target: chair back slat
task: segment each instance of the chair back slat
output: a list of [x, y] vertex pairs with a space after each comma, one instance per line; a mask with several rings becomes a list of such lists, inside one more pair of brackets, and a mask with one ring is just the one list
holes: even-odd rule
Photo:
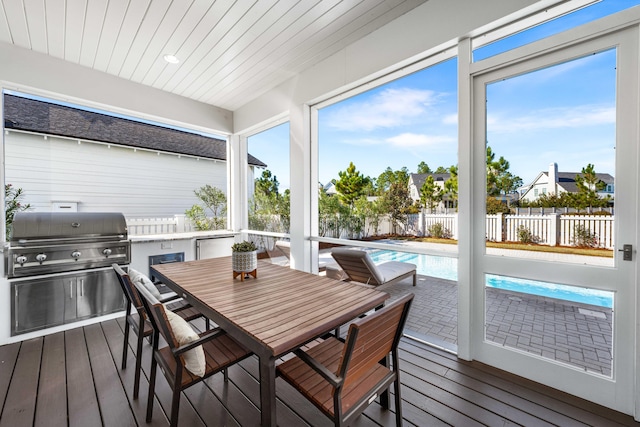
[[142, 301], [143, 306], [154, 329], [158, 331], [172, 349], [179, 347], [178, 343], [171, 328], [165, 312], [165, 307], [145, 288], [143, 284], [136, 283], [134, 287], [135, 287]]
[[119, 265], [114, 263], [112, 266], [117, 276], [119, 282], [127, 299], [129, 304], [134, 306], [139, 315], [144, 318], [144, 313], [143, 304], [141, 298], [131, 280], [129, 276]]
[[351, 281], [354, 281], [377, 286], [384, 282], [384, 277], [379, 272], [375, 264], [366, 251], [360, 250], [345, 249], [337, 248], [332, 251], [331, 255], [346, 273]]
[[376, 312], [351, 324], [338, 370], [339, 374], [344, 372], [344, 387], [359, 379], [362, 374], [369, 371], [372, 367], [386, 357], [393, 349], [397, 347], [402, 334], [410, 306], [414, 296], [413, 294], [409, 294]]

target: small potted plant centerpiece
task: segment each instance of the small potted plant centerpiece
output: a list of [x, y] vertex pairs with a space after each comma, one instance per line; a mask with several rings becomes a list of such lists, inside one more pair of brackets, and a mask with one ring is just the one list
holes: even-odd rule
[[243, 242], [232, 244], [232, 266], [234, 279], [238, 276], [240, 276], [242, 281], [250, 275], [257, 279], [257, 247], [253, 242], [243, 241]]

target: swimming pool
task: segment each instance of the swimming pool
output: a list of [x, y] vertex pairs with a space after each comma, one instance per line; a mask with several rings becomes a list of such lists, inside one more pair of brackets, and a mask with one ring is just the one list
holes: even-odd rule
[[[613, 298], [612, 292], [558, 284], [487, 274], [486, 279], [486, 286], [494, 288], [526, 293], [540, 296], [554, 298], [604, 307], [612, 308]], [[457, 281], [457, 262], [456, 258], [382, 250], [368, 250], [370, 255], [374, 262], [396, 261], [409, 262], [417, 265], [417, 274]]]

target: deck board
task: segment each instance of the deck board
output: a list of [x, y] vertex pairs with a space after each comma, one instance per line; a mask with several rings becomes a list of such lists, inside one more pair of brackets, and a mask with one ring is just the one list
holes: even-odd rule
[[14, 343], [3, 346], [0, 346], [0, 363], [2, 363], [2, 369], [0, 369], [0, 416], [5, 405], [5, 399], [7, 395], [16, 363], [17, 358], [20, 350], [21, 343]]
[[66, 371], [64, 333], [57, 333], [45, 337], [44, 341], [40, 372], [35, 422], [36, 426], [67, 426], [67, 406]]
[[[135, 333], [130, 336], [127, 369], [120, 370], [123, 340], [123, 319], [118, 319], [1, 347], [0, 393], [5, 393], [0, 420], [0, 426], [63, 425], [76, 426], [147, 425], [145, 419], [151, 349], [145, 340], [139, 400], [132, 400], [135, 354]], [[640, 426], [631, 417], [480, 363], [461, 361], [452, 354], [406, 338], [400, 344], [401, 372], [404, 426], [512, 425], [533, 426], [552, 425], [563, 426]], [[254, 426], [259, 424], [258, 359], [253, 356], [229, 368], [229, 382], [225, 383], [221, 373], [193, 387], [182, 395], [179, 424], [187, 426]], [[276, 382], [278, 424], [284, 426], [330, 426], [330, 422], [295, 390], [279, 378]], [[169, 424], [164, 410], [169, 410], [170, 390], [162, 375], [158, 373], [154, 411], [150, 426], [164, 427]], [[392, 398], [390, 411], [384, 411], [376, 401], [354, 423], [354, 427], [365, 427], [394, 425], [394, 403]]]
[[128, 405], [128, 399], [117, 372], [119, 370], [113, 357], [109, 350], [105, 337], [100, 324], [95, 324], [84, 328], [90, 363], [93, 368], [92, 370], [95, 387], [100, 408], [111, 408], [110, 410], [101, 410], [102, 421], [104, 426], [125, 427], [136, 427], [135, 419]]
[[38, 382], [43, 340], [39, 339], [32, 339], [23, 342], [19, 351], [5, 403], [0, 421], [0, 426], [8, 426], [15, 427], [32, 425], [34, 418], [36, 403]]
[[148, 378], [144, 375], [141, 376], [139, 398], [133, 401], [134, 368], [135, 366], [135, 355], [132, 350], [128, 352], [127, 361], [127, 369], [124, 370], [120, 369], [121, 363], [123, 340], [123, 331], [119, 321], [113, 320], [101, 323], [110, 352], [114, 357], [119, 378], [126, 394], [134, 417], [139, 426], [160, 427], [166, 426], [168, 423], [163, 413], [156, 402], [151, 422], [146, 425], [146, 407], [148, 392]]
[[67, 388], [69, 419], [69, 427], [86, 427], [101, 426], [102, 422], [100, 414], [100, 410], [93, 380], [93, 374], [90, 363], [84, 333], [84, 328], [76, 328], [65, 332], [65, 347], [67, 374]]

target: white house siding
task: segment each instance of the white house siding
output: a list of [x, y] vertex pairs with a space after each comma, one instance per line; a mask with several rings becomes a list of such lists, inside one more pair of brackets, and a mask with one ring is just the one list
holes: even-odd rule
[[23, 201], [32, 205], [34, 211], [51, 211], [54, 202], [78, 202], [78, 211], [86, 212], [113, 211], [121, 212], [128, 217], [165, 217], [183, 213], [197, 201], [193, 191], [208, 183], [227, 192], [226, 171], [226, 162], [188, 157], [116, 146], [49, 136], [10, 131], [5, 136], [5, 172], [6, 182], [23, 189], [25, 195]]
[[[549, 194], [548, 187], [548, 177], [544, 176], [544, 178], [538, 181], [530, 187], [529, 191], [523, 195], [522, 199], [527, 201], [532, 202], [536, 200], [544, 194]], [[557, 186], [557, 194], [559, 195], [566, 192], [566, 190], [560, 186]]]

